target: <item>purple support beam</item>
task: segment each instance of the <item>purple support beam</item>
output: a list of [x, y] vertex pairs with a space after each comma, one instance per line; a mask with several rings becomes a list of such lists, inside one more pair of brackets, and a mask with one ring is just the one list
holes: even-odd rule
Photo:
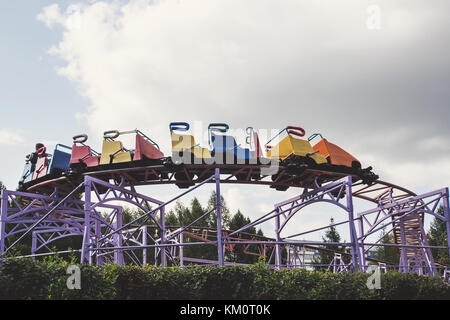
[[359, 244], [355, 226], [354, 221], [353, 196], [352, 198], [352, 179], [349, 175], [346, 185], [345, 184], [346, 190], [347, 207], [346, 209], [348, 214], [348, 218], [350, 233], [350, 239], [352, 246], [351, 248], [352, 252], [352, 268], [355, 269], [359, 267], [362, 272], [363, 270], [361, 265], [361, 261]]
[[[281, 243], [280, 245], [281, 240], [280, 233], [281, 235], [280, 224], [280, 215], [277, 215], [275, 218], [275, 227], [276, 239], [277, 243], [275, 246], [275, 264], [277, 269], [281, 269], [282, 260], [281, 247]], [[279, 206], [278, 208], [277, 206], [276, 211], [279, 212], [280, 210]]]
[[443, 200], [443, 206], [445, 221], [446, 223], [447, 235], [448, 253], [450, 258], [450, 217], [449, 198], [449, 190], [450, 189], [446, 188], [445, 189]]
[[5, 230], [7, 218], [8, 210], [8, 190], [2, 190], [1, 193], [1, 202], [0, 206], [1, 206], [0, 227], [0, 262], [1, 262], [3, 251], [4, 253], [5, 247], [5, 237], [6, 233]]
[[143, 227], [143, 231], [142, 238], [143, 236], [142, 242], [144, 246], [142, 254], [143, 254], [143, 265], [146, 265], [147, 263], [147, 250], [149, 250], [145, 247], [147, 244], [147, 235], [148, 229], [146, 225], [144, 226]]
[[216, 202], [217, 224], [217, 236], [218, 258], [218, 262], [219, 266], [223, 266], [224, 264], [223, 260], [224, 256], [223, 252], [222, 233], [222, 224], [221, 219], [222, 221], [221, 212], [221, 204], [220, 183], [220, 169], [216, 168], [215, 171], [216, 193]]
[[90, 223], [91, 221], [90, 216], [91, 218], [91, 194], [92, 188], [91, 181], [85, 178], [85, 190], [84, 197], [85, 195], [84, 214], [84, 228], [83, 245], [81, 259], [81, 263], [85, 263], [86, 260], [91, 265], [91, 252], [89, 249], [91, 237]]
[[[165, 244], [165, 236], [166, 238], [165, 232], [166, 234], [165, 225], [165, 212], [164, 208], [166, 207], [162, 207], [160, 210], [160, 214], [161, 232], [161, 244]], [[163, 247], [160, 252], [161, 252], [161, 265], [162, 267], [166, 267], [167, 264], [166, 251]], [[146, 238], [146, 233], [145, 236]]]

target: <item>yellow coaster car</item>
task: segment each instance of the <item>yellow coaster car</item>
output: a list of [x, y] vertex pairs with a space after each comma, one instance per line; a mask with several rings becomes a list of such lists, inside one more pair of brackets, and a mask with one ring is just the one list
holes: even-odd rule
[[180, 134], [175, 131], [188, 131], [190, 127], [188, 123], [184, 122], [172, 122], [169, 126], [171, 135], [172, 151], [174, 157], [186, 164], [191, 163], [195, 159], [193, 158], [202, 159], [211, 158], [211, 154], [208, 148], [204, 148], [195, 143], [195, 139], [192, 135], [184, 134]]
[[[324, 164], [328, 163], [325, 157], [317, 151], [315, 151], [308, 140], [298, 139], [305, 135], [305, 130], [300, 127], [288, 126], [267, 142], [265, 146], [267, 151], [267, 157], [273, 159], [278, 159], [281, 161], [295, 157], [299, 157], [304, 158], [305, 162], [311, 164]], [[274, 146], [269, 145], [274, 139], [280, 136], [285, 133], [288, 134]]]
[[[102, 152], [99, 165], [103, 165], [145, 160], [157, 160], [161, 159], [165, 156], [160, 150], [158, 145], [152, 140], [136, 128], [135, 130], [121, 132], [114, 130], [104, 132], [104, 138], [102, 148]], [[129, 150], [123, 147], [122, 142], [113, 140], [124, 134], [136, 134], [136, 146], [134, 150]]]
[[100, 161], [100, 165], [112, 164], [113, 163], [132, 162], [132, 155], [130, 151], [124, 149], [123, 145], [121, 141], [114, 141], [113, 139], [117, 138], [120, 134], [117, 130], [110, 131], [104, 132], [104, 140], [102, 146], [102, 151]]

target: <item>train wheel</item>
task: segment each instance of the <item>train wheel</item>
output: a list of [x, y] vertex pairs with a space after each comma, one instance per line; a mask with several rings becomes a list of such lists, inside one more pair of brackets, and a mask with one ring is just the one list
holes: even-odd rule
[[273, 175], [272, 175], [271, 179], [273, 180], [271, 181], [276, 181], [278, 179], [279, 175], [278, 173]]
[[353, 161], [351, 165], [353, 169], [360, 170], [362, 169], [361, 163], [358, 161]]
[[276, 185], [275, 190], [280, 191], [285, 191], [290, 187], [286, 186], [277, 186]]
[[306, 157], [305, 160], [306, 164], [310, 167], [314, 167], [318, 165], [317, 164], [314, 159], [310, 158], [311, 157]]
[[343, 189], [341, 194], [339, 197], [339, 195], [340, 189], [336, 189], [332, 191], [331, 190], [331, 194], [335, 197], [338, 197], [338, 195], [340, 200], [341, 199], [345, 197], [346, 196], [346, 192], [345, 189]]
[[192, 180], [194, 176], [193, 174], [189, 173], [188, 172], [188, 177], [184, 171], [180, 171], [176, 173], [175, 174], [175, 180], [177, 181], [176, 184], [178, 187], [184, 189], [194, 185], [194, 183], [178, 183], [178, 181], [188, 181], [190, 177], [191, 181]]

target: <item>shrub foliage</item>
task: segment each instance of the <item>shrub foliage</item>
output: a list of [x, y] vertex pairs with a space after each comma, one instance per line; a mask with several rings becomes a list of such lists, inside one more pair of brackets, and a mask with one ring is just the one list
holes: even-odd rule
[[225, 267], [204, 267], [194, 266], [183, 269], [177, 267], [163, 268], [148, 266], [143, 267], [110, 265], [100, 266], [79, 265], [81, 272], [81, 290], [69, 290], [66, 285], [69, 276], [66, 272], [69, 263], [57, 258], [43, 261], [35, 261], [28, 259], [5, 259], [0, 268], [0, 299], [124, 299], [217, 300], [227, 299], [250, 300], [285, 300], [292, 299], [329, 300], [372, 299], [381, 300], [404, 299], [450, 299], [450, 287], [437, 278], [391, 272], [381, 275], [381, 289], [369, 290], [366, 285], [369, 275], [358, 273], [351, 274], [345, 273], [339, 274], [316, 272], [298, 269], [278, 271], [267, 268], [261, 263], [246, 267], [239, 266]]

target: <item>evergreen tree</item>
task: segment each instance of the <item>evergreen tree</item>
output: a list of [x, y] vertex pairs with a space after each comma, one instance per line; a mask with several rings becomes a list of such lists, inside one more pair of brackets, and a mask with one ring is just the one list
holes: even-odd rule
[[[231, 219], [229, 210], [223, 197], [223, 196], [220, 197], [221, 207], [221, 217], [222, 229], [229, 229], [229, 225], [230, 219]], [[212, 228], [216, 228], [217, 226], [217, 214], [215, 209], [208, 217], [208, 226]], [[212, 210], [211, 209], [216, 207], [216, 193], [217, 192], [213, 191], [209, 199], [206, 211]]]
[[170, 211], [166, 213], [165, 218], [165, 222], [166, 226], [180, 226], [179, 222], [178, 221], [177, 217], [174, 211], [172, 210], [170, 210]]
[[[237, 212], [232, 218], [229, 223], [229, 224], [228, 228], [233, 231], [235, 231], [251, 223], [250, 219], [245, 217], [241, 212], [239, 209]], [[256, 232], [254, 227], [242, 231], [245, 232], [255, 234]]]
[[[188, 225], [206, 213], [206, 209], [202, 207], [198, 199], [194, 198], [191, 202], [190, 208], [185, 206], [180, 202], [177, 202], [174, 211], [170, 213], [170, 224], [181, 226], [186, 226]], [[209, 245], [199, 246], [201, 245], [195, 246], [186, 246], [184, 249], [184, 257], [213, 260], [217, 260], [217, 247]], [[187, 230], [197, 237], [202, 237], [204, 234], [198, 234], [194, 227], [209, 227], [208, 221], [209, 216], [207, 216], [200, 220]], [[210, 241], [216, 241], [216, 233], [212, 232], [208, 232], [207, 239]], [[189, 237], [184, 237], [184, 243], [201, 242], [199, 239], [193, 239]], [[168, 225], [167, 215], [166, 217], [166, 225]]]
[[[389, 247], [379, 246], [376, 250], [376, 256], [379, 260], [390, 263], [395, 265], [399, 265], [400, 253], [399, 248], [395, 247]], [[386, 234], [385, 228], [383, 228], [380, 243], [383, 244], [394, 244], [395, 242], [394, 235], [392, 234]]]
[[[330, 245], [324, 245], [320, 246], [326, 250], [319, 250], [319, 257], [314, 257], [312, 263], [321, 265], [323, 265], [315, 269], [322, 270], [327, 270], [328, 266], [333, 260], [336, 252], [340, 252], [345, 253], [345, 248], [340, 246]], [[322, 236], [322, 242], [341, 242], [341, 237], [337, 231], [335, 226], [333, 226], [334, 222], [334, 218], [330, 218], [330, 225], [329, 229], [325, 232], [325, 236]], [[344, 262], [348, 264], [348, 258], [343, 255]]]
[[[447, 236], [448, 238], [446, 227], [446, 222], [440, 219], [435, 217], [431, 224], [430, 229], [427, 235], [428, 241], [430, 246], [448, 246]], [[431, 249], [435, 262], [446, 266], [450, 266], [450, 261], [447, 249]], [[444, 216], [444, 211], [442, 206], [438, 208], [437, 214]]]
[[[259, 257], [258, 245], [243, 245], [235, 244], [233, 252], [227, 252], [227, 260], [234, 262], [241, 263], [249, 264], [256, 263]], [[229, 228], [232, 232], [240, 229], [245, 226], [251, 223], [251, 221], [247, 216], [246, 218], [239, 209], [236, 214], [232, 217], [229, 223]], [[264, 236], [264, 235], [261, 229], [256, 230], [256, 227], [251, 227], [242, 231], [241, 235], [243, 240], [247, 239], [251, 240], [251, 235]]]

